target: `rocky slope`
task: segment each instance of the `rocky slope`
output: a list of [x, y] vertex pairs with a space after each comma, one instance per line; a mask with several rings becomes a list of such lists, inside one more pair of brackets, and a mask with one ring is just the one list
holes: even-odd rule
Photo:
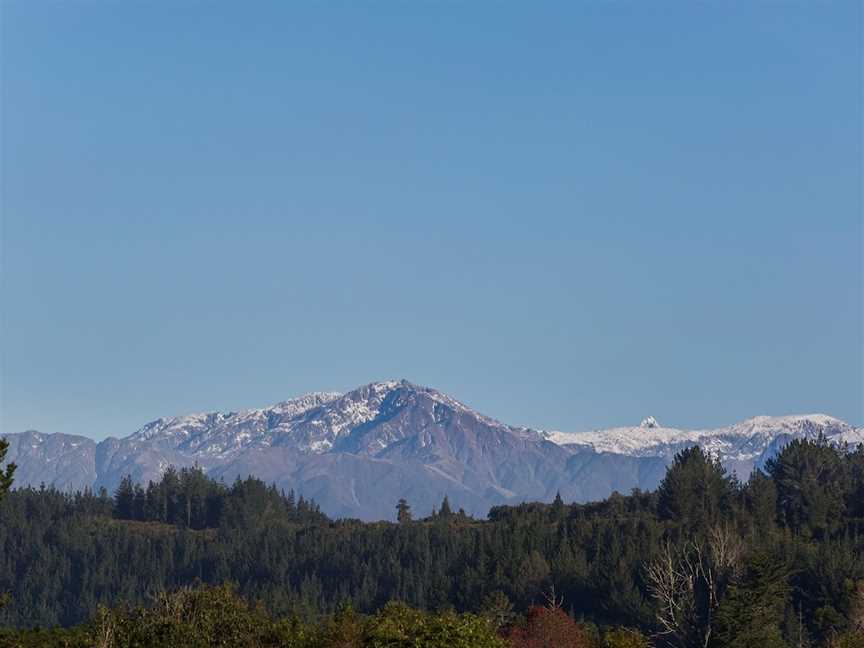
[[864, 432], [829, 416], [757, 417], [726, 428], [691, 431], [663, 427], [650, 417], [637, 427], [581, 433], [545, 432], [509, 426], [480, 414], [441, 392], [401, 380], [369, 384], [347, 393], [313, 393], [266, 408], [224, 413], [215, 412], [157, 419], [125, 438], [109, 438], [97, 444], [86, 437], [30, 432], [6, 435], [10, 442], [9, 459], [18, 462], [17, 485], [47, 483], [67, 490], [103, 486], [112, 490], [127, 473], [140, 482], [158, 478], [167, 466], [199, 465], [211, 475], [229, 481], [250, 474], [313, 498], [331, 515], [371, 519], [392, 517], [395, 501], [404, 495], [418, 513], [425, 514], [447, 494], [454, 505], [483, 516], [491, 505], [529, 500], [551, 500], [559, 490], [566, 500], [583, 501], [605, 497], [613, 491], [655, 488], [676, 452], [695, 443], [720, 456], [728, 468], [745, 477], [792, 439], [824, 434], [836, 442], [864, 443]]

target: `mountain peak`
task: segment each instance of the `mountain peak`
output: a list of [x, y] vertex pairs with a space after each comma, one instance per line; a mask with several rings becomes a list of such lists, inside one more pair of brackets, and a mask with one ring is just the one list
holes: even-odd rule
[[335, 400], [343, 395], [341, 392], [325, 391], [312, 392], [277, 403], [269, 409], [285, 416], [295, 416], [311, 409]]
[[722, 428], [689, 430], [663, 427], [653, 416], [646, 416], [639, 425], [576, 433], [548, 432], [510, 426], [483, 415], [445, 393], [401, 378], [368, 383], [346, 392], [312, 392], [262, 408], [192, 414], [156, 419], [127, 437], [96, 442], [80, 437], [31, 432], [10, 436], [9, 459], [19, 463], [19, 484], [51, 483], [62, 488], [104, 487], [111, 489], [127, 474], [140, 483], [159, 478], [167, 466], [199, 466], [210, 474], [228, 480], [249, 474], [314, 496], [329, 514], [375, 518], [389, 515], [394, 493], [410, 497], [415, 510], [430, 510], [447, 492], [469, 510], [482, 511], [502, 502], [546, 497], [558, 491], [575, 502], [602, 498], [614, 490], [655, 488], [667, 466], [681, 450], [696, 445], [721, 458], [727, 468], [745, 476], [777, 453], [789, 440], [825, 435], [831, 443], [864, 443], [864, 428], [856, 428], [828, 415], [757, 416]]

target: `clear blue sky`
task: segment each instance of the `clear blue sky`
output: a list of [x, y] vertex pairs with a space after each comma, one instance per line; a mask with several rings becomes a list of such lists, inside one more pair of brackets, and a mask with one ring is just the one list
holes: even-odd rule
[[2, 15], [2, 433], [32, 428], [93, 436], [125, 435], [159, 415], [261, 406], [311, 390], [340, 389], [391, 376], [437, 387], [505, 422], [570, 430], [637, 423], [649, 413], [670, 426], [714, 426], [756, 415], [820, 411], [864, 424], [862, 363], [862, 16], [859, 2], [372, 2], [356, 3], [40, 2], [4, 0]]

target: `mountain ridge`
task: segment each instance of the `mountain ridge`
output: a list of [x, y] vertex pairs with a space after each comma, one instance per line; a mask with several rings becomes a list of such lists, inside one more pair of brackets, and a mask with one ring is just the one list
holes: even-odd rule
[[649, 416], [638, 426], [574, 433], [511, 426], [484, 415], [440, 391], [401, 380], [368, 383], [346, 393], [314, 392], [261, 408], [227, 412], [207, 412], [154, 419], [124, 438], [109, 437], [98, 443], [84, 436], [30, 432], [6, 435], [10, 442], [9, 460], [19, 464], [18, 485], [52, 484], [62, 489], [114, 488], [125, 474], [142, 483], [159, 478], [167, 466], [199, 466], [210, 474], [227, 480], [251, 474], [316, 499], [326, 513], [368, 519], [390, 517], [396, 499], [406, 496], [419, 513], [426, 513], [446, 495], [469, 512], [484, 515], [492, 505], [529, 500], [550, 500], [558, 491], [568, 500], [581, 501], [605, 497], [613, 491], [654, 488], [677, 451], [697, 444], [718, 455], [728, 468], [744, 478], [794, 438], [811, 438], [823, 434], [834, 442], [864, 443], [864, 430], [824, 414], [752, 418], [720, 429], [690, 430], [664, 427]]

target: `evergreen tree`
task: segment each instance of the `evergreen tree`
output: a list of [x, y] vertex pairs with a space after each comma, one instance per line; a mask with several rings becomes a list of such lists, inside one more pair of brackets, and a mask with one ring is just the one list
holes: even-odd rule
[[407, 523], [412, 520], [412, 516], [411, 512], [410, 507], [406, 499], [400, 498], [398, 502], [396, 507], [397, 511], [397, 521], [401, 524]]
[[514, 606], [507, 596], [501, 590], [495, 590], [486, 596], [483, 600], [480, 610], [480, 614], [491, 621], [495, 628], [499, 629], [509, 625], [516, 617]]
[[782, 558], [770, 553], [763, 553], [752, 557], [741, 580], [731, 585], [728, 594], [716, 613], [716, 631], [713, 642], [714, 646], [750, 648], [788, 648], [781, 631], [790, 590], [789, 579], [789, 569]]
[[750, 479], [744, 488], [744, 506], [751, 519], [751, 523], [757, 532], [765, 534], [774, 528], [777, 516], [777, 491], [774, 480], [758, 469], [752, 474]]
[[[829, 487], [836, 478], [843, 503], [830, 533], [782, 533], [774, 523], [779, 490], [771, 473], [756, 473], [742, 489], [722, 474], [707, 495], [687, 492], [707, 463], [686, 455], [670, 468], [662, 492], [618, 494], [599, 502], [566, 505], [563, 518], [556, 502], [493, 507], [486, 520], [451, 514], [449, 500], [442, 504], [442, 524], [429, 519], [408, 524], [326, 519], [312, 500], [290, 504], [288, 495], [256, 478], [238, 479], [230, 487], [208, 478], [197, 468], [171, 469], [144, 490], [144, 519], [164, 522], [158, 525], [115, 524], [109, 517], [129, 516], [128, 493], [132, 492], [132, 517], [140, 520], [141, 489], [126, 478], [113, 499], [105, 492], [62, 493], [52, 488], [16, 488], [0, 499], [0, 503], [0, 590], [14, 595], [0, 613], [0, 627], [69, 626], [89, 619], [101, 604], [144, 605], [152, 592], [171, 591], [194, 584], [234, 583], [244, 600], [258, 600], [273, 614], [295, 613], [316, 628], [334, 627], [334, 637], [356, 638], [354, 623], [346, 612], [333, 627], [327, 619], [350, 600], [362, 625], [390, 599], [405, 600], [412, 612], [389, 611], [372, 624], [379, 633], [400, 626], [411, 639], [430, 639], [398, 624], [409, 618], [458, 635], [455, 625], [479, 629], [472, 615], [429, 614], [423, 610], [483, 611], [483, 624], [528, 629], [523, 616], [552, 585], [565, 598], [570, 618], [598, 629], [587, 634], [593, 648], [606, 644], [640, 645], [638, 634], [606, 632], [612, 627], [628, 626], [655, 637], [658, 648], [704, 646], [707, 636], [713, 648], [792, 646], [827, 648], [834, 641], [850, 647], [864, 620], [864, 521], [853, 513], [858, 454], [838, 451], [839, 470], [826, 472]], [[819, 465], [822, 449], [810, 444], [797, 450], [796, 465]], [[327, 647], [327, 643], [284, 643], [280, 645]], [[201, 611], [212, 610], [204, 596]]]
[[558, 520], [563, 519], [565, 515], [565, 506], [559, 490], [556, 495], [552, 505], [552, 513], [553, 519]]
[[707, 454], [697, 445], [678, 453], [658, 489], [658, 511], [661, 518], [676, 522], [689, 532], [701, 528], [706, 528], [718, 519], [728, 508], [733, 490], [733, 483], [718, 459]]
[[452, 516], [452, 510], [450, 505], [448, 496], [445, 493], [438, 516], [442, 518], [448, 518]]
[[779, 455], [767, 462], [766, 469], [773, 479], [777, 490], [778, 513], [781, 524], [797, 532], [820, 537], [825, 534], [830, 534], [839, 529], [839, 523], [845, 512], [849, 484], [846, 462], [840, 450], [829, 443], [821, 434], [816, 440], [796, 439], [784, 448]]
[[[5, 471], [0, 468], [0, 499], [10, 489], [13, 481], [13, 476], [16, 469], [16, 463], [10, 463], [6, 466]], [[1, 467], [8, 451], [8, 442], [4, 439], [0, 437], [0, 465]]]
[[130, 475], [126, 475], [121, 481], [115, 493], [114, 516], [120, 519], [134, 519], [135, 486]]
[[146, 493], [140, 484], [135, 484], [133, 491], [132, 512], [131, 519], [140, 520], [146, 520]]

